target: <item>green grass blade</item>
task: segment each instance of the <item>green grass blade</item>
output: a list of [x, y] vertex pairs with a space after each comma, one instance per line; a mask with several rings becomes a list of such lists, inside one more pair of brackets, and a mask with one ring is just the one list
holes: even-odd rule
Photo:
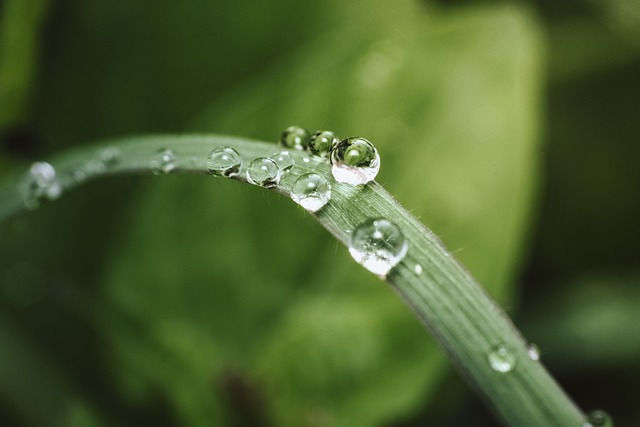
[[[436, 338], [458, 370], [509, 426], [581, 426], [585, 417], [549, 375], [542, 365], [529, 357], [526, 342], [508, 318], [461, 265], [451, 255], [436, 236], [407, 211], [383, 188], [375, 182], [362, 186], [353, 186], [334, 181], [328, 161], [301, 151], [291, 151], [297, 166], [272, 189], [287, 196], [293, 180], [301, 174], [311, 172], [323, 175], [332, 185], [332, 200], [313, 216], [344, 245], [349, 245], [350, 234], [361, 222], [373, 217], [384, 217], [396, 223], [407, 238], [409, 249], [407, 256], [387, 275], [386, 280]], [[78, 185], [78, 171], [82, 172], [84, 180], [101, 176], [134, 173], [158, 173], [157, 158], [164, 149], [171, 149], [175, 156], [175, 168], [170, 172], [207, 174], [207, 156], [212, 149], [221, 146], [231, 146], [240, 153], [243, 163], [238, 179], [244, 182], [247, 165], [255, 157], [270, 157], [278, 148], [272, 144], [227, 136], [190, 135], [186, 136], [148, 136], [109, 141], [99, 146], [76, 149], [51, 160], [63, 193]], [[25, 209], [26, 176], [8, 183], [0, 191], [0, 222]], [[500, 374], [489, 364], [489, 355], [496, 346], [505, 346], [514, 357], [513, 370]], [[420, 275], [416, 271], [416, 265], [423, 267]]]

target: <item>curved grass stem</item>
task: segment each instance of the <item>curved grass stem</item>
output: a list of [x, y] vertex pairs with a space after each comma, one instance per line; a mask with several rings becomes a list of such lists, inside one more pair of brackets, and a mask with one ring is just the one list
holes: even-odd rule
[[[403, 260], [384, 278], [435, 337], [457, 369], [508, 426], [552, 427], [583, 426], [585, 417], [549, 374], [540, 362], [529, 356], [526, 342], [502, 310], [447, 250], [438, 238], [405, 209], [377, 183], [358, 186], [337, 182], [332, 177], [328, 161], [300, 150], [291, 152], [296, 166], [272, 189], [289, 196], [292, 183], [298, 175], [312, 172], [323, 176], [331, 183], [332, 195], [330, 202], [314, 214], [318, 221], [341, 242], [348, 247], [352, 230], [371, 217], [384, 217], [398, 225], [407, 239], [409, 250]], [[279, 150], [274, 144], [231, 137], [191, 135], [187, 136], [148, 136], [109, 141], [102, 145], [77, 149], [53, 158], [50, 163], [54, 167], [63, 192], [79, 184], [79, 177], [85, 179], [108, 175], [158, 172], [158, 165], [153, 159], [169, 148], [174, 158], [171, 173], [207, 173], [207, 156], [212, 149], [221, 146], [230, 146], [240, 153], [243, 163], [239, 174], [234, 179], [246, 181], [246, 167], [255, 157], [269, 157]], [[23, 178], [8, 183], [0, 192], [0, 222], [25, 209], [25, 183]], [[507, 369], [497, 369], [489, 357], [499, 347], [510, 357]]]

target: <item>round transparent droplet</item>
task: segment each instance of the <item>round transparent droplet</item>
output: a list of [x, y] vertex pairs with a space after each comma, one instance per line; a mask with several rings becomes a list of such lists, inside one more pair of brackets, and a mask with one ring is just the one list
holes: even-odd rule
[[274, 187], [279, 183], [280, 177], [280, 170], [275, 161], [269, 158], [261, 157], [255, 159], [249, 164], [246, 175], [247, 179], [250, 183], [268, 188]]
[[313, 173], [304, 174], [297, 178], [292, 187], [291, 194], [291, 198], [297, 203], [310, 212], [316, 212], [328, 203], [331, 198], [331, 187], [325, 178], [320, 175]]
[[324, 157], [329, 157], [332, 149], [339, 141], [335, 134], [330, 131], [318, 131], [310, 138], [309, 145], [309, 151], [314, 154]]
[[343, 139], [334, 146], [331, 155], [332, 173], [337, 181], [355, 185], [368, 183], [374, 179], [378, 173], [380, 168], [380, 157], [374, 145], [366, 139], [358, 137]]
[[211, 175], [231, 177], [238, 175], [242, 164], [241, 158], [238, 152], [233, 148], [224, 146], [225, 147], [218, 147], [212, 150], [209, 155], [207, 161], [207, 167]]
[[527, 346], [527, 353], [530, 359], [536, 362], [540, 360], [540, 352], [539, 347], [535, 344], [530, 342]]
[[587, 421], [584, 425], [584, 427], [613, 427], [614, 425], [613, 420], [609, 414], [602, 410], [595, 410], [588, 414]]
[[506, 373], [510, 371], [515, 367], [516, 363], [516, 359], [514, 355], [503, 345], [499, 345], [492, 349], [488, 356], [488, 358], [491, 368], [495, 371], [501, 373]]
[[177, 163], [177, 159], [175, 153], [170, 149], [160, 149], [155, 155], [153, 159], [151, 164], [154, 174], [166, 174], [170, 173], [176, 169]]
[[99, 152], [98, 158], [105, 166], [109, 167], [113, 166], [120, 162], [122, 158], [122, 154], [121, 150], [116, 147], [108, 147]]
[[57, 179], [55, 168], [50, 164], [46, 162], [34, 162], [31, 166], [27, 175], [23, 189], [23, 200], [24, 204], [27, 209], [34, 209], [38, 207], [40, 199], [45, 198], [52, 200], [59, 198], [63, 190], [63, 186]]
[[395, 266], [403, 259], [407, 252], [408, 246], [405, 238], [397, 225], [387, 219], [381, 218], [367, 220], [359, 225], [352, 234], [349, 251], [355, 260], [373, 273], [382, 276], [386, 276], [391, 269]]
[[309, 144], [310, 134], [306, 129], [296, 126], [291, 126], [286, 129], [282, 132], [280, 141], [281, 145], [287, 148], [299, 150], [305, 150]]
[[287, 172], [291, 170], [295, 164], [295, 162], [289, 151], [283, 150], [285, 151], [281, 151], [274, 153], [271, 157], [271, 159], [274, 160], [282, 172]]
[[414, 267], [414, 273], [417, 275], [421, 275], [423, 272], [423, 268], [420, 264], [416, 264]]

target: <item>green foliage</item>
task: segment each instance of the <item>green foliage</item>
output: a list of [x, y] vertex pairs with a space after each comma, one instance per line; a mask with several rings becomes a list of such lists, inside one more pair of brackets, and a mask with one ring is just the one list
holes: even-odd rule
[[[549, 112], [549, 183], [536, 233], [531, 282], [543, 296], [525, 305], [527, 329], [559, 371], [578, 376], [620, 362], [627, 371], [637, 370], [637, 342], [610, 337], [634, 334], [613, 314], [586, 332], [579, 321], [599, 301], [598, 312], [631, 313], [638, 296], [632, 291], [597, 299], [562, 297], [572, 309], [548, 308], [555, 298], [545, 283], [556, 283], [587, 270], [605, 269], [615, 282], [618, 268], [637, 269], [637, 235], [629, 225], [638, 216], [637, 173], [627, 172], [637, 150], [604, 144], [634, 134], [635, 114], [632, 102], [640, 54], [634, 27], [619, 27], [610, 10], [602, 18], [582, 3], [572, 12], [556, 12], [562, 6], [460, 5], [454, 8], [392, 1], [320, 1], [302, 5], [289, 0], [236, 2], [216, 1], [99, 2], [95, 1], [42, 2], [5, 0], [0, 18], [0, 126], [3, 130], [0, 172], [46, 155], [60, 148], [122, 133], [201, 131], [277, 139], [280, 131], [291, 124], [336, 131], [340, 136], [363, 135], [374, 142], [383, 156], [379, 180], [439, 236], [502, 304], [514, 307], [522, 256], [528, 254], [528, 226], [538, 209], [535, 197], [540, 158], [541, 110]], [[288, 200], [221, 180], [176, 177], [94, 183], [0, 229], [1, 336], [0, 419], [10, 425], [211, 425], [216, 423], [256, 425], [267, 419], [286, 425], [386, 425], [428, 409], [429, 423], [462, 396], [457, 389], [443, 402], [443, 383], [451, 378], [447, 362], [396, 297], [353, 263], [320, 228]], [[590, 359], [574, 349], [608, 336], [610, 340]], [[17, 126], [25, 124], [32, 146], [6, 142]], [[613, 393], [601, 393], [578, 402], [594, 407]], [[19, 30], [29, 41], [16, 44], [5, 34]], [[545, 85], [547, 48], [550, 53], [549, 85]], [[33, 401], [51, 403], [34, 412]], [[578, 218], [587, 222], [589, 233], [577, 226]], [[5, 13], [17, 4], [25, 13]], [[576, 194], [591, 196], [581, 205]], [[35, 79], [29, 69], [39, 63]]]

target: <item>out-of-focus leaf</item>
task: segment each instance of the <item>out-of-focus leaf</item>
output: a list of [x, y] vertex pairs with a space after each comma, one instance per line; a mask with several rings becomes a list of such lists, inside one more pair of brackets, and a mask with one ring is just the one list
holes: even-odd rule
[[0, 133], [4, 130], [6, 126], [23, 119], [26, 111], [28, 98], [32, 91], [32, 83], [38, 50], [38, 39], [40, 27], [47, 4], [47, 0], [6, 0], [0, 7]]
[[603, 369], [637, 366], [640, 359], [640, 325], [638, 321], [638, 307], [640, 307], [640, 277], [620, 278], [593, 277], [578, 281], [554, 294], [547, 294], [544, 300], [536, 304], [525, 320], [523, 328], [531, 338], [539, 343], [546, 361], [565, 372], [598, 368]]
[[[115, 348], [113, 372], [133, 395], [144, 395], [159, 387], [171, 396], [184, 422], [196, 426], [252, 415], [256, 426], [268, 419], [279, 425], [378, 425], [416, 410], [436, 390], [446, 364], [413, 317], [388, 290], [360, 268], [291, 203], [257, 189], [195, 179], [164, 179], [146, 186], [113, 253], [105, 290], [116, 317], [124, 312], [128, 322], [122, 330], [105, 318], [104, 327]], [[525, 10], [509, 6], [430, 14], [403, 3], [381, 2], [381, 7], [359, 17], [351, 15], [350, 25], [336, 28], [253, 83], [221, 100], [199, 121], [198, 129], [277, 139], [280, 130], [291, 124], [336, 130], [340, 135], [360, 134], [374, 140], [382, 155], [381, 180], [454, 248], [463, 247], [460, 257], [497, 298], [506, 301], [525, 233], [536, 172], [537, 106], [541, 55], [536, 26]]]

